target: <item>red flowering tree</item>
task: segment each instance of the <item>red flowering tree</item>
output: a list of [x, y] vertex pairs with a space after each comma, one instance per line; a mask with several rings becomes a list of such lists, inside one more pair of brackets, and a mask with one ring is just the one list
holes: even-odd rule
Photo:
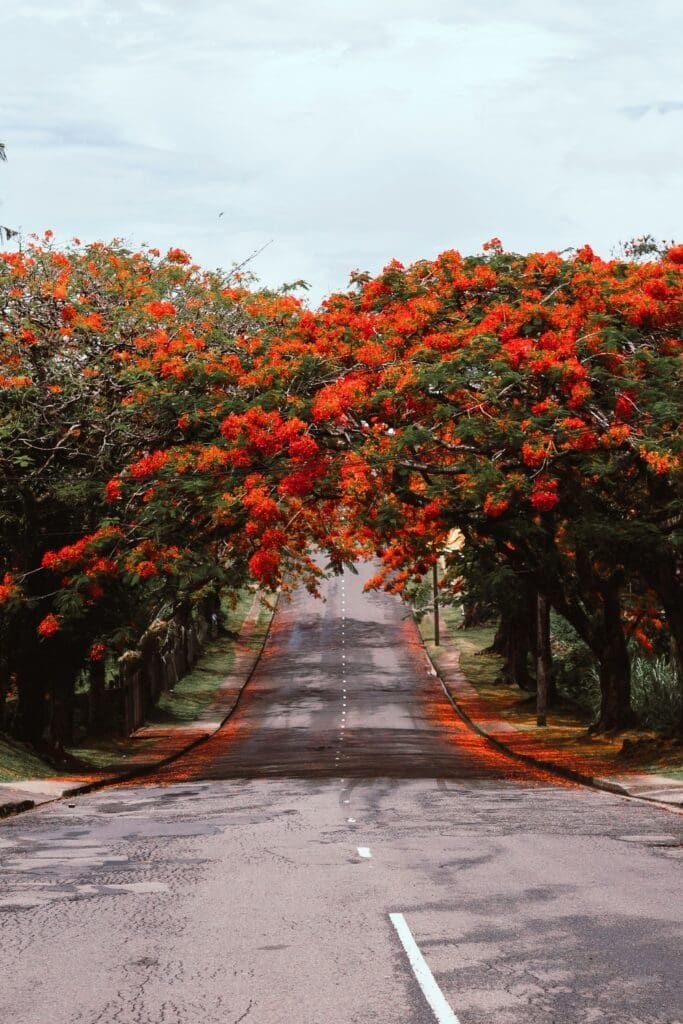
[[377, 279], [355, 274], [349, 294], [332, 296], [315, 316], [288, 294], [251, 290], [238, 275], [204, 274], [181, 251], [132, 253], [117, 244], [55, 251], [48, 237], [22, 253], [2, 255], [0, 365], [1, 628], [15, 641], [5, 649], [4, 673], [20, 679], [20, 732], [34, 740], [44, 733], [45, 679], [51, 679], [54, 737], [68, 736], [68, 703], [76, 673], [85, 658], [137, 637], [161, 603], [187, 603], [220, 588], [236, 589], [247, 577], [274, 588], [302, 577], [313, 590], [321, 571], [310, 552], [322, 547], [336, 569], [360, 553], [379, 551], [384, 565], [376, 583], [398, 592], [427, 571], [454, 525], [528, 594], [539, 590], [571, 622], [600, 660], [603, 728], [630, 722], [627, 636], [662, 621], [683, 650], [680, 592], [680, 391], [672, 387], [680, 356], [682, 250], [677, 246], [651, 262], [601, 261], [586, 247], [567, 260], [554, 253], [514, 256], [493, 241], [483, 256], [464, 259], [453, 251], [407, 269], [393, 262]]
[[[0, 257], [0, 456], [3, 472], [0, 484], [0, 628], [3, 632], [3, 676], [19, 681], [19, 735], [36, 741], [44, 734], [46, 695], [50, 697], [52, 739], [68, 738], [69, 705], [75, 677], [90, 651], [132, 642], [161, 605], [199, 598], [211, 587], [236, 590], [251, 572], [262, 580], [275, 580], [294, 548], [307, 510], [295, 507], [321, 468], [304, 424], [285, 420], [263, 398], [267, 384], [263, 337], [298, 317], [299, 304], [286, 297], [252, 292], [240, 275], [204, 274], [181, 250], [130, 252], [118, 244], [54, 249], [49, 234], [20, 253]], [[275, 455], [288, 466], [278, 494], [263, 473]], [[249, 410], [257, 395], [263, 408]]]
[[406, 269], [394, 262], [378, 278], [356, 277], [354, 291], [328, 299], [321, 329], [347, 346], [337, 379], [317, 395], [312, 414], [346, 432], [375, 479], [383, 509], [358, 510], [363, 529], [371, 528], [383, 548], [384, 578], [392, 589], [401, 589], [412, 574], [423, 572], [449, 528], [457, 525], [473, 542], [489, 541], [523, 580], [531, 580], [569, 620], [600, 660], [602, 696], [601, 728], [619, 727], [631, 722], [625, 619], [635, 579], [657, 593], [669, 629], [682, 650], [680, 584], [675, 572], [680, 558], [680, 389], [671, 386], [680, 370], [681, 306], [681, 247], [672, 248], [661, 260], [643, 263], [598, 260], [587, 246], [567, 260], [552, 252], [522, 257], [504, 253], [495, 240], [484, 257], [463, 259], [454, 251]]

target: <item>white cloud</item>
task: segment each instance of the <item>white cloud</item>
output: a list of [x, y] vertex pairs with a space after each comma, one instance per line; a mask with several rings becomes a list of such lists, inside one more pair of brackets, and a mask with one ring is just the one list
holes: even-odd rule
[[0, 138], [7, 143], [9, 162], [0, 168], [1, 221], [31, 230], [53, 227], [63, 237], [128, 237], [134, 242], [184, 246], [204, 265], [227, 265], [273, 238], [255, 265], [266, 284], [307, 277], [316, 300], [328, 289], [342, 287], [354, 266], [375, 270], [393, 256], [406, 260], [433, 256], [446, 246], [472, 251], [494, 233], [515, 249], [558, 248], [589, 241], [605, 253], [620, 239], [645, 232], [668, 237], [683, 235], [680, 208], [683, 90], [678, 68], [683, 10], [676, 0], [653, 0], [644, 19], [635, 1], [492, 0], [481, 6], [458, 0], [351, 0], [323, 5], [312, 0], [235, 2], [170, 0], [34, 0], [0, 12], [4, 84], [0, 97]]

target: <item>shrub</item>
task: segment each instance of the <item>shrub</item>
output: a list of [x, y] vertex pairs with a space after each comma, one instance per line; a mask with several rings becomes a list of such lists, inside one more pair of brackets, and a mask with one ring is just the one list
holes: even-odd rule
[[677, 673], [671, 661], [663, 656], [652, 658], [646, 656], [639, 652], [635, 652], [632, 657], [632, 690], [631, 703], [640, 724], [659, 732], [673, 732], [679, 727], [683, 716], [683, 696]]

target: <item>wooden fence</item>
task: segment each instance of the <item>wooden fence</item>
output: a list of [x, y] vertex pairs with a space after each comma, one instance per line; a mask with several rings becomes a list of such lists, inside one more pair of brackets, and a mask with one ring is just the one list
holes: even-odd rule
[[181, 606], [171, 619], [156, 619], [144, 634], [135, 650], [127, 651], [118, 659], [115, 677], [107, 685], [104, 662], [94, 662], [90, 668], [89, 705], [89, 728], [94, 733], [110, 731], [113, 722], [120, 733], [128, 735], [142, 725], [163, 692], [172, 690], [178, 681], [195, 666], [207, 636], [217, 636], [219, 624], [218, 604], [211, 607], [192, 610], [189, 606]]

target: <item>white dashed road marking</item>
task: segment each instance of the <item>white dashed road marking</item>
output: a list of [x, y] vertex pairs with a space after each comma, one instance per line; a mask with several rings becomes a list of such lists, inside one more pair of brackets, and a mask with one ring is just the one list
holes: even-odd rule
[[459, 1020], [445, 999], [413, 937], [402, 913], [391, 913], [389, 917], [400, 939], [409, 961], [414, 974], [427, 1001], [434, 1014], [438, 1024], [460, 1024]]

